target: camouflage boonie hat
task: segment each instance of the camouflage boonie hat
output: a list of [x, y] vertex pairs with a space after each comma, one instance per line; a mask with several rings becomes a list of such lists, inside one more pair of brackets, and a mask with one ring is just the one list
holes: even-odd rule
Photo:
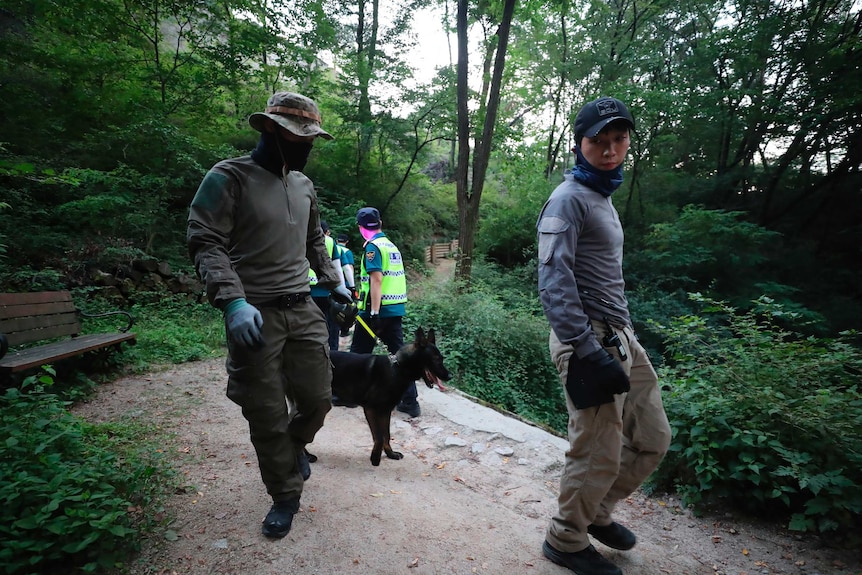
[[271, 119], [290, 132], [298, 136], [319, 136], [325, 139], [332, 140], [332, 136], [321, 128], [321, 118], [319, 110], [314, 101], [298, 93], [286, 92], [277, 92], [269, 98], [264, 112], [253, 113], [249, 118], [249, 123], [251, 127], [260, 132], [264, 131], [265, 118]]

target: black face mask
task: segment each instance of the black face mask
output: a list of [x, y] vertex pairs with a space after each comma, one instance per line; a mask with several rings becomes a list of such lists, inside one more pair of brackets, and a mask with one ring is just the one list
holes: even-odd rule
[[254, 161], [277, 176], [282, 176], [282, 167], [286, 164], [288, 170], [301, 172], [304, 168], [313, 145], [312, 143], [296, 142], [291, 142], [277, 137], [274, 133], [263, 132], [256, 147], [251, 155]]
[[306, 164], [313, 145], [312, 143], [289, 141], [282, 139], [278, 139], [278, 144], [285, 164], [288, 170], [302, 172]]

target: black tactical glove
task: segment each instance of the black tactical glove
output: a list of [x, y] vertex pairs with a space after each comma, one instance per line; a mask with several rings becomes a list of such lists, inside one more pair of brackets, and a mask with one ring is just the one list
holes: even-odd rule
[[353, 325], [358, 314], [358, 309], [355, 303], [351, 302], [346, 304], [338, 300], [334, 294], [330, 296], [330, 316], [341, 329], [343, 331], [349, 330]]
[[574, 354], [570, 357], [566, 387], [567, 391], [577, 409], [593, 407], [614, 401], [614, 394], [621, 394], [629, 391], [630, 385], [629, 379], [619, 362], [605, 349], [600, 349], [583, 358], [579, 358]]

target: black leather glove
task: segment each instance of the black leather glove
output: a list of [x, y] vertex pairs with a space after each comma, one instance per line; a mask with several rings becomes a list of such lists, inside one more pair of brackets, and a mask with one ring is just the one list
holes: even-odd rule
[[566, 384], [566, 389], [574, 404], [577, 409], [583, 409], [613, 402], [615, 394], [627, 393], [630, 388], [630, 380], [619, 363], [606, 349], [600, 349], [583, 358], [578, 358], [574, 353], [570, 359]]
[[358, 314], [358, 309], [355, 303], [351, 302], [347, 304], [338, 301], [333, 294], [330, 298], [330, 316], [342, 330], [349, 330], [353, 325]]

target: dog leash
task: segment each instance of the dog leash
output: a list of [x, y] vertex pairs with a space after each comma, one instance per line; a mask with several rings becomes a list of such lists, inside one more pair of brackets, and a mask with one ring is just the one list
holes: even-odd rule
[[371, 329], [362, 318], [361, 316], [357, 315], [356, 319], [359, 323], [367, 332], [371, 337], [372, 339], [376, 340], [377, 338], [376, 334]]
[[[374, 340], [378, 339], [376, 335], [373, 331], [366, 323], [361, 316], [357, 315], [356, 319]], [[389, 354], [390, 363], [394, 366], [398, 364], [397, 354]]]

